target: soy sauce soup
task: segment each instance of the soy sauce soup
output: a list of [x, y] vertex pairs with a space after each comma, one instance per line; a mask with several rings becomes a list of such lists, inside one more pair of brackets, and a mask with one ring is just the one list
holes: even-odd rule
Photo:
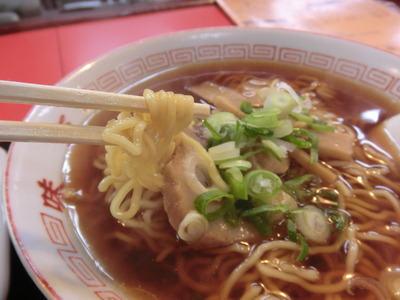
[[[104, 148], [99, 146], [75, 145], [70, 148], [65, 163], [65, 172], [66, 190], [75, 191], [75, 197], [65, 200], [68, 216], [78, 235], [89, 254], [94, 260], [100, 271], [130, 295], [137, 295], [139, 299], [188, 299], [218, 299], [206, 297], [218, 294], [218, 289], [238, 265], [246, 259], [246, 255], [232, 251], [221, 256], [217, 251], [193, 251], [182, 241], [176, 237], [176, 232], [166, 223], [164, 228], [160, 229], [164, 235], [170, 236], [169, 240], [174, 249], [174, 253], [166, 253], [164, 257], [160, 257], [150, 248], [162, 247], [163, 243], [159, 243], [146, 235], [145, 229], [133, 229], [123, 225], [111, 216], [104, 194], [98, 191], [97, 186], [103, 176], [102, 171], [94, 165], [95, 158], [104, 154]], [[300, 76], [313, 77], [314, 81], [327, 86], [334, 93], [333, 100], [324, 102], [327, 109], [340, 117], [341, 121], [355, 131], [358, 145], [368, 136], [368, 132], [382, 121], [400, 112], [399, 104], [380, 93], [330, 74], [302, 67], [261, 61], [227, 61], [221, 62], [207, 63], [175, 68], [156, 74], [133, 85], [122, 92], [130, 94], [141, 95], [145, 87], [156, 91], [162, 89], [184, 94], [190, 94], [186, 88], [206, 81], [218, 82], [230, 74], [252, 75], [261, 78], [280, 78], [291, 82]], [[360, 259], [360, 265], [369, 260], [364, 266], [356, 268], [355, 272], [363, 277], [370, 277], [378, 282], [380, 278], [374, 272], [400, 263], [399, 238], [398, 234], [391, 234], [390, 238], [397, 244], [364, 240], [366, 246], [361, 250], [367, 259]], [[340, 247], [336, 253], [314, 255], [303, 264], [317, 269], [323, 274], [331, 273], [333, 283], [346, 272], [342, 255], [348, 251], [345, 245]], [[292, 299], [324, 299], [326, 293], [318, 293], [307, 291], [297, 284], [288, 283], [272, 280], [271, 285], [280, 289]], [[398, 215], [387, 213], [388, 220], [380, 219], [364, 228], [364, 232], [374, 232], [376, 226], [380, 230], [386, 226], [398, 226]], [[387, 202], [383, 201], [366, 200], [366, 209], [372, 208], [372, 214], [379, 214], [375, 207], [382, 207], [382, 214], [392, 210]], [[89, 120], [90, 124], [103, 125], [116, 114], [103, 112], [95, 115]], [[357, 297], [374, 296], [369, 290], [356, 286], [353, 291]], [[379, 187], [382, 183], [371, 181], [379, 189], [389, 190], [397, 201], [397, 195], [391, 186]], [[398, 175], [388, 171], [387, 180], [395, 184], [399, 182]], [[243, 291], [239, 288], [230, 294], [232, 298], [239, 299]], [[345, 291], [331, 292], [344, 299], [351, 298]], [[366, 218], [355, 215], [354, 222], [362, 222]], [[155, 218], [167, 220], [161, 211]], [[382, 163], [375, 159], [370, 165]], [[287, 299], [280, 295], [276, 294], [277, 299]], [[263, 285], [259, 281], [255, 280], [254, 285]], [[319, 285], [322, 279], [313, 284]], [[379, 253], [373, 251], [379, 248]]]

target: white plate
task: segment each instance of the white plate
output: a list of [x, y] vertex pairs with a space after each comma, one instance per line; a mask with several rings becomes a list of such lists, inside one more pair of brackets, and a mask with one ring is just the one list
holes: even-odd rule
[[[6, 225], [6, 217], [4, 213], [3, 196], [2, 185], [0, 187], [0, 268], [1, 272], [0, 281], [0, 299], [6, 299], [7, 293], [8, 292], [10, 264], [9, 249], [9, 238]], [[0, 148], [0, 184], [2, 184], [4, 175], [5, 171], [7, 154], [3, 148]]]
[[[148, 75], [174, 66], [203, 61], [215, 61], [227, 58], [250, 59], [261, 59], [286, 62], [295, 65], [308, 67], [339, 75], [382, 91], [400, 101], [400, 58], [390, 53], [351, 42], [313, 34], [283, 30], [248, 28], [235, 28], [229, 27], [183, 32], [154, 38], [120, 48], [82, 67], [59, 83], [64, 86], [110, 91], [122, 91], [132, 83]], [[59, 190], [62, 184], [61, 169], [67, 149], [67, 145], [47, 144], [30, 144], [18, 143], [11, 146], [5, 184], [5, 198], [8, 220], [14, 244], [26, 268], [36, 283], [46, 296], [51, 299], [121, 299], [125, 296], [107, 280], [101, 274], [84, 251], [67, 221], [61, 208]], [[61, 108], [35, 107], [28, 116], [27, 121], [80, 123], [87, 118], [91, 111]]]

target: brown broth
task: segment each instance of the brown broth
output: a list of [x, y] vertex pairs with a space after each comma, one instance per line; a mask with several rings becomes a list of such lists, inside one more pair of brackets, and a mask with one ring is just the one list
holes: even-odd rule
[[[101, 172], [92, 166], [94, 156], [103, 151], [102, 147], [81, 145], [77, 145], [72, 147], [66, 161], [67, 170], [71, 170], [66, 174], [66, 186], [71, 187], [78, 191], [82, 196], [77, 202], [67, 202], [68, 213], [86, 249], [95, 260], [105, 275], [136, 295], [140, 289], [156, 295], [158, 299], [192, 299], [193, 292], [180, 284], [176, 271], [175, 262], [167, 260], [161, 264], [156, 263], [153, 254], [145, 249], [135, 249], [113, 238], [107, 238], [115, 231], [120, 231], [132, 235], [129, 228], [122, 227], [110, 214], [108, 205], [103, 201], [103, 195], [97, 191], [97, 185], [102, 177]], [[364, 134], [378, 123], [387, 118], [400, 112], [399, 104], [377, 92], [332, 75], [328, 75], [319, 71], [274, 63], [232, 61], [230, 62], [218, 62], [211, 64], [199, 64], [195, 66], [173, 69], [157, 74], [134, 85], [124, 91], [126, 93], [141, 94], [144, 88], [172, 90], [176, 93], [189, 94], [185, 87], [210, 79], [220, 72], [250, 73], [262, 77], [276, 76], [287, 79], [292, 79], [300, 74], [313, 76], [326, 83], [338, 93], [335, 102], [326, 104], [331, 110], [341, 116], [345, 123], [354, 125]], [[96, 124], [103, 124], [114, 115], [111, 114], [101, 114], [94, 117], [89, 123]], [[374, 111], [376, 118], [366, 118], [368, 111]], [[145, 297], [146, 292], [141, 292], [140, 299], [154, 299], [150, 296]]]

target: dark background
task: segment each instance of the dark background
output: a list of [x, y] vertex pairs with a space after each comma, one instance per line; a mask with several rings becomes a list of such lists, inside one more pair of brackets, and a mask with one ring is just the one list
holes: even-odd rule
[[[10, 248], [10, 283], [8, 291], [9, 292], [7, 300], [22, 300], [26, 299], [33, 300], [45, 300], [46, 298], [38, 288], [26, 271], [19, 258], [12, 244], [11, 240], [9, 240]], [[0, 142], [0, 146], [8, 151], [9, 143]]]

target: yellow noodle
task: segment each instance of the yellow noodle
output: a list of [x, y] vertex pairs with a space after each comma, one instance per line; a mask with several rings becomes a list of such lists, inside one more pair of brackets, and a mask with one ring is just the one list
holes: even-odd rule
[[131, 219], [140, 210], [143, 191], [148, 190], [155, 192], [160, 191], [163, 185], [162, 168], [172, 155], [176, 144], [173, 140], [176, 135], [189, 125], [193, 117], [193, 97], [173, 94], [175, 93], [162, 91], [155, 93], [150, 90], [145, 90], [144, 94], [150, 113], [132, 115], [127, 112], [123, 112], [118, 115], [117, 120], [109, 121], [103, 133], [103, 139], [114, 146], [106, 146], [106, 157], [107, 167], [104, 172], [106, 176], [99, 184], [99, 190], [104, 191], [113, 186], [117, 191], [111, 201], [110, 210], [114, 217], [121, 220]]
[[234, 270], [226, 281], [224, 285], [223, 289], [221, 293], [221, 299], [227, 299], [228, 296], [231, 289], [235, 283], [241, 276], [258, 262], [264, 253], [273, 249], [280, 249], [282, 248], [292, 250], [298, 250], [300, 246], [292, 242], [284, 241], [273, 241], [271, 242], [267, 242], [260, 245], [253, 251], [245, 261]]
[[193, 279], [188, 273], [184, 264], [185, 261], [181, 255], [176, 256], [177, 262], [177, 269], [180, 279], [189, 286], [196, 290], [206, 294], [215, 291], [217, 287], [216, 285], [211, 285], [202, 283], [197, 280]]
[[400, 248], [400, 244], [394, 239], [390, 237], [378, 234], [371, 232], [358, 232], [356, 236], [360, 239], [363, 240], [376, 241], [380, 242], [387, 243], [397, 248]]
[[357, 273], [363, 274], [365, 276], [372, 278], [376, 278], [379, 274], [379, 270], [373, 262], [368, 259], [362, 257], [356, 267]]
[[368, 210], [364, 208], [351, 203], [347, 203], [347, 209], [350, 211], [357, 211], [364, 216], [372, 219], [379, 220], [384, 220], [391, 216], [393, 217], [393, 212], [387, 211], [380, 211], [379, 213], [375, 213]]
[[347, 287], [347, 279], [345, 278], [335, 283], [327, 284], [312, 284], [304, 280], [297, 276], [290, 274], [288, 274], [262, 264], [258, 264], [257, 266], [260, 272], [263, 272], [264, 274], [268, 274], [268, 276], [300, 285], [306, 290], [315, 293], [319, 293], [323, 294], [339, 292], [345, 290]]
[[[364, 200], [357, 197], [348, 197], [350, 198], [346, 198], [346, 206], [349, 207], [349, 205], [355, 206], [357, 207], [361, 207], [367, 210], [371, 211], [375, 211], [375, 212], [380, 210], [380, 207], [369, 202]], [[372, 193], [367, 196], [371, 197]], [[356, 195], [357, 195], [355, 191], [354, 193]], [[372, 192], [367, 192], [370, 193]]]
[[248, 286], [244, 294], [240, 299], [241, 300], [253, 300], [262, 293], [262, 288], [261, 286], [251, 285], [249, 286]]
[[350, 225], [347, 231], [348, 240], [347, 251], [347, 255], [345, 264], [346, 266], [346, 273], [350, 274], [354, 273], [355, 268], [359, 254], [359, 245], [357, 240], [356, 239], [357, 230], [357, 226], [353, 224], [351, 225]]

